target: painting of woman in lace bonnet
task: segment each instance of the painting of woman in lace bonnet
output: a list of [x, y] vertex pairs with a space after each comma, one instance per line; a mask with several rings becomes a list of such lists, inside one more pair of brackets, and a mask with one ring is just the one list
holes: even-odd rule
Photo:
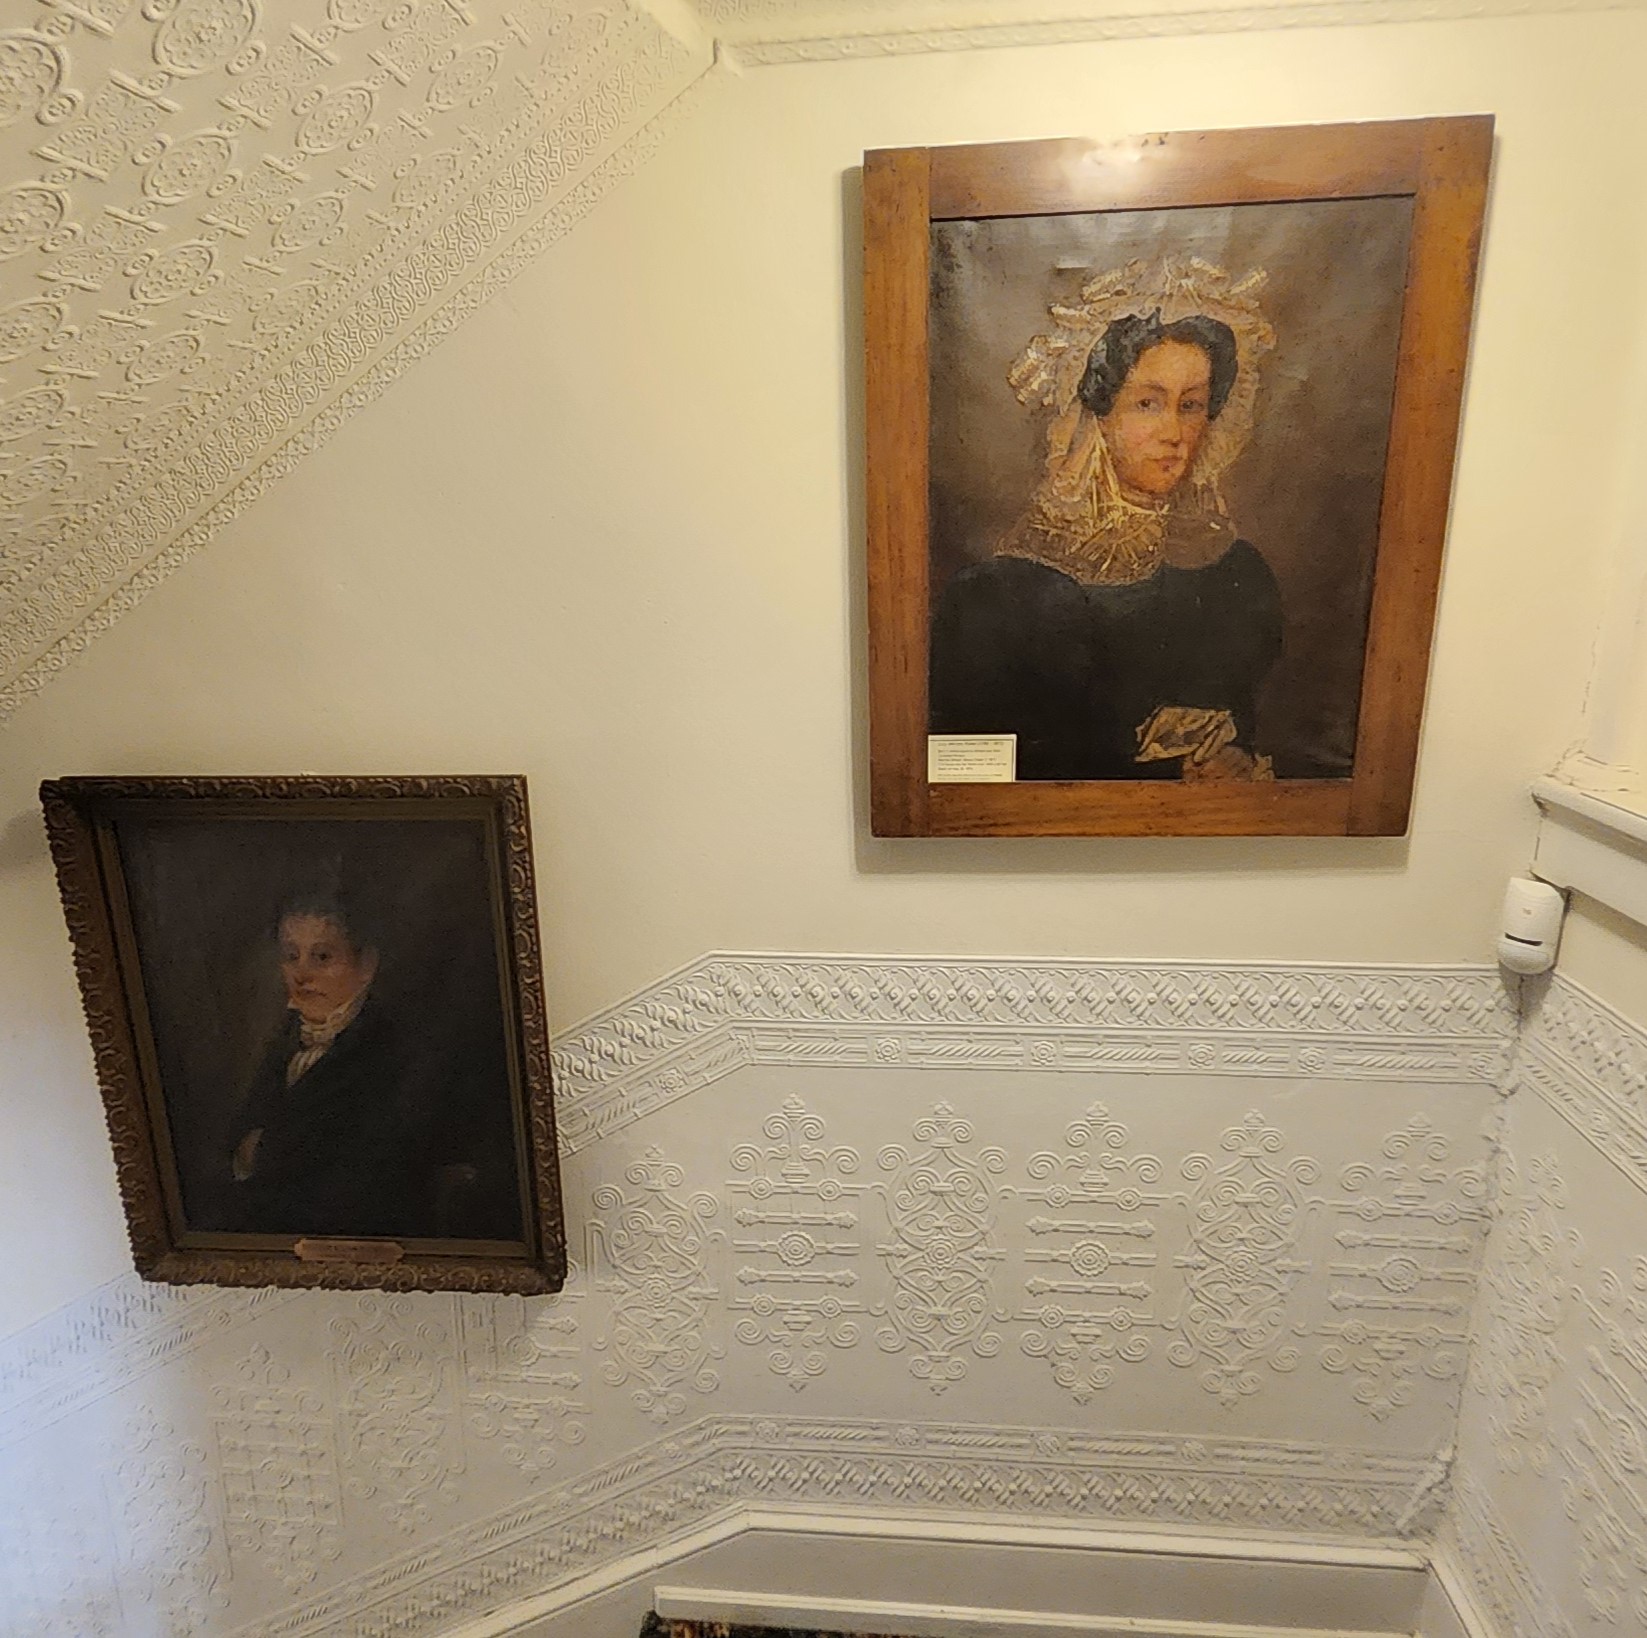
[[1241, 537], [1220, 483], [1251, 437], [1262, 359], [1276, 339], [1258, 304], [1265, 274], [1253, 270], [1239, 277], [1196, 257], [1135, 260], [1086, 282], [1078, 303], [1051, 307], [1052, 329], [1034, 336], [1007, 377], [1021, 403], [1050, 411], [1042, 470], [1025, 509], [997, 543], [992, 557], [952, 578], [935, 613], [932, 634], [932, 731], [1014, 734], [1019, 779], [1151, 778], [1269, 780], [1274, 769], [1255, 739], [1257, 694], [1283, 643], [1280, 596], [1275, 576], [1256, 547]]

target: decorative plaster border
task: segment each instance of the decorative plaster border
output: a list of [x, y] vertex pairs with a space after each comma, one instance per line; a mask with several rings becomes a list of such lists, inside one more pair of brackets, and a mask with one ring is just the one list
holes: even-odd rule
[[554, 1053], [559, 1126], [565, 1153], [572, 1154], [747, 1065], [1182, 1073], [1499, 1085], [1516, 1019], [1496, 970], [1482, 967], [1175, 966], [1079, 961], [711, 954], [639, 992], [562, 1038]]
[[1530, 1015], [1513, 1056], [1508, 1090], [1528, 1089], [1538, 1094], [1639, 1188], [1647, 1193], [1647, 1029], [1638, 1026], [1573, 982], [1557, 975]]
[[1484, 1489], [1469, 1475], [1455, 1470], [1440, 1556], [1449, 1558], [1495, 1632], [1506, 1638], [1575, 1638], [1575, 1627], [1558, 1609], [1534, 1575]]
[[653, 1547], [742, 1505], [850, 1503], [857, 1509], [967, 1510], [1005, 1517], [1068, 1518], [1211, 1527], [1267, 1521], [1277, 1530], [1329, 1538], [1386, 1539], [1421, 1535], [1435, 1523], [1432, 1465], [1422, 1460], [1301, 1443], [1135, 1436], [968, 1425], [728, 1416], [706, 1419], [508, 1510], [337, 1586], [322, 1598], [237, 1630], [235, 1638], [300, 1638], [346, 1627], [352, 1638], [383, 1638], [425, 1631], [570, 1581], [596, 1563]]
[[152, 1285], [129, 1273], [10, 1337], [0, 1348], [0, 1444], [58, 1420], [91, 1398], [109, 1392], [294, 1299], [295, 1292], [274, 1290], [234, 1291], [205, 1286]]
[[[724, 37], [738, 64], [770, 66], [953, 51], [1070, 44], [1116, 40], [1303, 28], [1340, 27], [1642, 9], [1643, 0], [1302, 0], [1286, 0], [1280, 4], [1237, 5], [1117, 12], [1101, 11], [1084, 16], [1018, 17], [964, 25], [891, 28], [868, 23], [861, 29], [825, 27], [813, 35], [769, 33], [757, 26], [725, 29]], [[804, 11], [790, 29], [807, 26]], [[813, 12], [820, 22], [829, 14], [822, 6]]]

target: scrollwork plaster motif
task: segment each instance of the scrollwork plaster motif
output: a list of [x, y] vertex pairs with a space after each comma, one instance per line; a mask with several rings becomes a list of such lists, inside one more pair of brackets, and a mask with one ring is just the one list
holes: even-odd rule
[[1196, 1187], [1187, 1203], [1191, 1220], [1188, 1246], [1174, 1260], [1185, 1272], [1186, 1298], [1167, 1357], [1176, 1365], [1201, 1368], [1201, 1384], [1227, 1407], [1258, 1391], [1263, 1381], [1254, 1368], [1262, 1363], [1279, 1372], [1295, 1369], [1300, 1356], [1286, 1325], [1292, 1292], [1309, 1265], [1297, 1255], [1311, 1204], [1303, 1189], [1320, 1174], [1312, 1157], [1279, 1158], [1286, 1139], [1255, 1112], [1220, 1137], [1225, 1160], [1193, 1154], [1180, 1164], [1181, 1174]]
[[0, 1495], [11, 1499], [0, 1511], [0, 1616], [20, 1633], [73, 1633], [79, 1638], [121, 1638], [123, 1624], [117, 1576], [110, 1569], [118, 1561], [110, 1513], [95, 1481], [90, 1482], [50, 1446], [0, 1451]]
[[913, 1126], [914, 1149], [888, 1144], [876, 1157], [881, 1170], [894, 1175], [879, 1187], [890, 1233], [876, 1248], [892, 1284], [892, 1295], [871, 1310], [886, 1322], [875, 1331], [878, 1344], [889, 1353], [909, 1350], [910, 1373], [937, 1393], [966, 1376], [968, 1355], [986, 1359], [999, 1352], [1001, 1337], [990, 1325], [1010, 1316], [996, 1306], [993, 1291], [994, 1269], [1007, 1255], [997, 1241], [997, 1178], [1006, 1168], [1006, 1155], [998, 1147], [973, 1148], [973, 1127], [944, 1102]]
[[709, 1277], [708, 1256], [724, 1236], [707, 1226], [720, 1209], [709, 1192], [680, 1193], [685, 1173], [653, 1146], [623, 1174], [634, 1193], [612, 1184], [595, 1190], [589, 1229], [589, 1261], [595, 1289], [613, 1298], [606, 1330], [593, 1344], [597, 1351], [610, 1351], [603, 1375], [614, 1386], [632, 1385], [631, 1398], [655, 1422], [664, 1423], [683, 1414], [688, 1403], [684, 1390], [710, 1394], [720, 1385], [715, 1363], [725, 1351], [713, 1335], [714, 1314], [722, 1294]]
[[1584, 1260], [1583, 1239], [1567, 1220], [1567, 1191], [1553, 1154], [1531, 1159], [1524, 1179], [1512, 1156], [1503, 1161], [1501, 1227], [1482, 1279], [1487, 1296], [1487, 1326], [1475, 1375], [1477, 1390], [1493, 1401], [1488, 1424], [1499, 1467], [1512, 1474], [1526, 1467], [1536, 1474], [1546, 1473], [1551, 1457], [1550, 1389], [1566, 1368], [1561, 1336], [1569, 1316], [1573, 1280]]
[[1578, 1570], [1586, 1606], [1593, 1617], [1619, 1628], [1632, 1623], [1647, 1631], [1647, 1258], [1637, 1258], [1627, 1274], [1602, 1269], [1594, 1293], [1581, 1298], [1598, 1339], [1585, 1349], [1585, 1370], [1577, 1386], [1580, 1403], [1561, 1453], [1563, 1506], [1579, 1537]]
[[733, 1334], [746, 1345], [766, 1347], [768, 1367], [798, 1391], [828, 1368], [827, 1348], [846, 1349], [856, 1344], [864, 1305], [855, 1294], [860, 1280], [857, 1263], [862, 1251], [858, 1200], [865, 1186], [852, 1180], [862, 1165], [859, 1153], [848, 1145], [827, 1145], [825, 1123], [793, 1095], [761, 1127], [766, 1142], [740, 1145], [732, 1152], [732, 1164], [741, 1175], [726, 1184], [733, 1199], [731, 1250], [744, 1259], [733, 1276], [739, 1292], [728, 1305], [739, 1316]]
[[358, 1297], [349, 1316], [333, 1319], [330, 1328], [338, 1437], [338, 1459], [351, 1494], [376, 1499], [391, 1524], [408, 1535], [429, 1522], [437, 1505], [456, 1501], [463, 1460], [451, 1364], [454, 1347], [451, 1298], [373, 1295]]
[[1082, 1405], [1114, 1381], [1116, 1361], [1137, 1364], [1150, 1356], [1149, 1329], [1160, 1321], [1148, 1305], [1157, 1295], [1159, 1217], [1170, 1196], [1157, 1188], [1164, 1169], [1158, 1157], [1128, 1153], [1130, 1134], [1102, 1104], [1095, 1104], [1064, 1133], [1070, 1152], [1034, 1154], [1026, 1166], [1033, 1185], [1014, 1191], [1040, 1208], [1026, 1223], [1032, 1242], [1023, 1254], [1031, 1270], [1024, 1287], [1031, 1304], [1016, 1316], [1028, 1326], [1019, 1343], [1025, 1355], [1048, 1360], [1054, 1380]]
[[220, 1623], [220, 1612], [228, 1603], [230, 1570], [223, 1524], [213, 1491], [227, 1476], [210, 1472], [205, 1449], [159, 1416], [145, 1411], [127, 1420], [119, 1452], [107, 1479], [123, 1571], [122, 1583], [169, 1633], [182, 1638], [206, 1638]]
[[582, 1351], [575, 1307], [580, 1276], [574, 1270], [562, 1295], [543, 1299], [458, 1297], [460, 1348], [470, 1428], [483, 1439], [498, 1439], [506, 1459], [534, 1482], [556, 1465], [563, 1447], [579, 1446], [585, 1439], [590, 1406], [583, 1397]]
[[1339, 1171], [1340, 1196], [1328, 1203], [1336, 1218], [1333, 1259], [1326, 1267], [1333, 1284], [1326, 1301], [1334, 1317], [1320, 1323], [1322, 1365], [1352, 1378], [1354, 1397], [1377, 1420], [1412, 1402], [1420, 1376], [1449, 1384], [1463, 1381], [1469, 1341], [1468, 1321], [1475, 1293], [1489, 1215], [1489, 1174], [1486, 1162], [1456, 1165], [1452, 1140], [1434, 1130], [1427, 1118], [1416, 1117], [1384, 1140], [1378, 1162], [1354, 1162]]

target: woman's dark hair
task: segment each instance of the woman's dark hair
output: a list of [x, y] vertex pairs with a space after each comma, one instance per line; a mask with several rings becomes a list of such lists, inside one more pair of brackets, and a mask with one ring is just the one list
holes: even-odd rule
[[1147, 349], [1169, 340], [1197, 346], [1208, 356], [1211, 367], [1208, 409], [1209, 420], [1217, 417], [1226, 403], [1238, 372], [1235, 336], [1228, 325], [1204, 315], [1194, 315], [1163, 325], [1159, 309], [1148, 316], [1127, 315], [1111, 321], [1092, 349], [1077, 393], [1081, 401], [1098, 418], [1110, 413], [1120, 389], [1140, 357]]

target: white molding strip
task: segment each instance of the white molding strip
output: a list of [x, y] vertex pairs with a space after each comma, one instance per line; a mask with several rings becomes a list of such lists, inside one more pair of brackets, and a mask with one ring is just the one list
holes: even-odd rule
[[[921, 23], [916, 8], [884, 6], [872, 12], [838, 4], [788, 5], [780, 11], [743, 0], [709, 0], [711, 19], [725, 19], [719, 35], [739, 64], [759, 67], [937, 52], [1055, 45], [1143, 38], [1587, 12], [1641, 9], [1642, 0], [1285, 0], [1281, 3], [1183, 6], [1123, 10], [1100, 4], [1079, 5], [928, 7]], [[978, 13], [969, 21], [940, 21], [945, 10], [951, 19]]]
[[1445, 1531], [1432, 1548], [1429, 1561], [1431, 1589], [1443, 1607], [1438, 1620], [1433, 1616], [1420, 1627], [1418, 1638], [1510, 1638], [1510, 1634], [1501, 1634], [1484, 1612], [1450, 1532]]
[[[686, 1559], [750, 1534], [814, 1543], [820, 1537], [844, 1539], [866, 1546], [893, 1544], [912, 1567], [948, 1550], [1025, 1549], [1034, 1554], [1121, 1555], [1202, 1570], [1259, 1565], [1267, 1572], [1265, 1586], [1294, 1570], [1426, 1572], [1428, 1555], [1409, 1548], [1275, 1536], [1194, 1533], [1157, 1525], [1123, 1529], [1079, 1523], [852, 1511], [793, 1507], [732, 1507], [711, 1522], [563, 1583], [548, 1592], [510, 1603], [446, 1631], [444, 1638], [510, 1638], [537, 1628], [544, 1620], [576, 1621], [578, 1609], [629, 1583], [653, 1583], [659, 1573], [680, 1567]], [[1463, 1638], [1494, 1638], [1484, 1631], [1466, 1633]]]
[[1509, 1089], [1527, 1088], [1538, 1094], [1642, 1191], [1647, 1193], [1647, 1031], [1558, 973], [1531, 1013], [1513, 1059]]
[[996, 1515], [979, 1519], [966, 1516], [878, 1516], [805, 1507], [765, 1506], [742, 1510], [743, 1527], [753, 1530], [803, 1530], [809, 1535], [843, 1536], [966, 1546], [1046, 1547], [1217, 1560], [1254, 1560], [1273, 1566], [1424, 1570], [1429, 1555], [1415, 1546], [1289, 1535], [1283, 1532], [1256, 1535], [1225, 1527], [1217, 1533], [1187, 1532], [1178, 1527], [1144, 1524], [1127, 1527], [1063, 1521], [1016, 1520]]
[[905, 1602], [834, 1597], [781, 1596], [735, 1589], [659, 1586], [655, 1590], [655, 1608], [660, 1617], [778, 1627], [803, 1627], [843, 1633], [896, 1632], [903, 1638], [1014, 1638], [1019, 1633], [1040, 1638], [1396, 1638], [1388, 1632], [1293, 1627], [1139, 1617], [1096, 1616], [1015, 1608]]
[[[1296, 1442], [1135, 1435], [953, 1424], [725, 1416], [708, 1418], [497, 1514], [333, 1587], [324, 1597], [240, 1629], [236, 1638], [288, 1638], [344, 1630], [359, 1638], [459, 1628], [470, 1637], [507, 1633], [527, 1618], [590, 1595], [589, 1571], [610, 1585], [620, 1559], [724, 1538], [749, 1509], [836, 1507], [849, 1497], [861, 1518], [966, 1510], [971, 1524], [1106, 1520], [1216, 1532], [1227, 1519], [1273, 1523], [1278, 1534], [1359, 1548], [1423, 1535], [1435, 1522], [1428, 1461]], [[1421, 1516], [1409, 1518], [1413, 1498], [1423, 1496]]]
[[1556, 886], [1580, 892], [1643, 925], [1647, 925], [1647, 813], [1557, 780], [1543, 777], [1533, 783], [1532, 792], [1541, 814], [1532, 869], [1538, 877]]
[[560, 1038], [554, 1054], [560, 1134], [566, 1153], [575, 1153], [747, 1065], [1177, 1073], [1500, 1085], [1516, 1020], [1496, 969], [1470, 966], [1364, 967], [1231, 963], [1214, 966], [1055, 960], [992, 961], [921, 957], [716, 954], [692, 963]]

